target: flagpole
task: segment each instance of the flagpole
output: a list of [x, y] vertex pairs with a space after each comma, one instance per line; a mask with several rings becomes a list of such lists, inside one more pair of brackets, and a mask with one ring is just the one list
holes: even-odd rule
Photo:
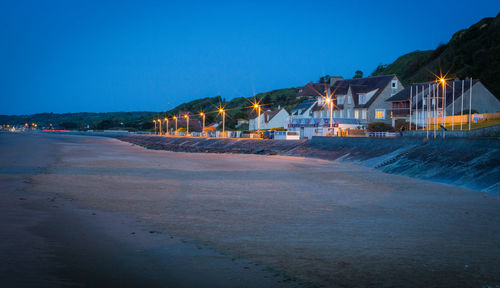
[[421, 107], [422, 113], [421, 111], [422, 115], [421, 114], [422, 127], [423, 131], [425, 128], [425, 126], [424, 126], [426, 122], [425, 117], [425, 109], [424, 105], [425, 97], [424, 98], [425, 94], [425, 85], [423, 85], [422, 88], [422, 103]]
[[411, 86], [410, 89], [410, 114], [409, 121], [410, 119], [409, 128], [410, 132], [412, 130], [411, 126], [412, 122], [412, 99], [413, 86]]
[[455, 80], [453, 80], [453, 85], [452, 90], [453, 88], [452, 99], [452, 130], [454, 130], [454, 118], [455, 114], [454, 107], [455, 89]]
[[427, 140], [429, 137], [429, 113], [430, 107], [429, 109], [430, 99], [431, 92], [430, 94], [431, 88], [431, 86], [429, 82], [428, 97], [426, 98], [427, 104], [426, 102], [427, 107], [426, 120], [426, 132]]
[[461, 102], [461, 117], [460, 130], [464, 129], [462, 128], [463, 122], [463, 111], [464, 95], [464, 78], [462, 81], [462, 85]]
[[438, 121], [437, 109], [438, 99], [438, 88], [434, 83], [434, 96], [435, 100], [434, 107], [435, 112], [434, 119], [434, 138], [436, 138], [436, 132]]
[[416, 96], [416, 102], [415, 100], [416, 105], [415, 120], [415, 127], [416, 125], [415, 129], [417, 132], [418, 128], [418, 84], [416, 87], [415, 98]]
[[469, 114], [469, 130], [471, 130], [471, 122], [472, 120], [471, 115], [472, 105], [471, 107], [472, 103], [472, 87], [473, 79], [471, 76], [470, 81], [470, 93]]
[[447, 112], [446, 114], [447, 104], [446, 98], [447, 100], [446, 89], [446, 84], [447, 83], [443, 82], [443, 114], [443, 127], [445, 127], [446, 123], [446, 118]]

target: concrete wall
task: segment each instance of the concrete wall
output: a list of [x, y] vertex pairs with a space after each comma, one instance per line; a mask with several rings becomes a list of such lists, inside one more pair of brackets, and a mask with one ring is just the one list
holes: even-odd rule
[[[455, 131], [449, 130], [445, 132], [445, 137], [461, 138], [472, 137], [500, 137], [500, 125], [495, 125], [497, 126], [492, 126], [483, 128], [475, 129], [468, 131]], [[426, 137], [428, 132], [424, 131], [405, 131], [403, 136], [414, 137]], [[436, 135], [439, 139], [443, 137], [443, 131], [436, 131]], [[434, 139], [434, 131], [429, 131], [429, 137]], [[467, 125], [469, 124], [464, 124]]]
[[410, 137], [401, 137], [389, 139], [373, 138], [313, 137], [310, 143], [291, 151], [291, 155], [319, 158], [359, 164], [375, 168], [387, 173], [391, 173], [463, 186], [492, 193], [500, 193], [500, 171], [497, 166], [500, 161], [500, 138], [462, 138], [430, 139], [425, 142], [422, 138]]

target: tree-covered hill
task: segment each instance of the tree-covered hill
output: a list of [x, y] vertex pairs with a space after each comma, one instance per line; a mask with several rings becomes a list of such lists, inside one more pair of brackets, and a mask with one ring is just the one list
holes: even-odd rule
[[149, 129], [151, 126], [151, 120], [159, 113], [149, 112], [135, 111], [137, 112], [121, 112], [91, 113], [86, 112], [78, 113], [42, 113], [27, 115], [0, 115], [0, 124], [21, 125], [27, 123], [35, 123], [40, 127], [49, 127], [51, 123], [55, 127], [63, 129], [86, 129], [87, 127], [90, 129], [107, 129], [120, 128], [143, 129]]
[[[207, 125], [211, 123], [220, 121], [220, 115], [217, 114], [217, 109], [220, 105], [224, 106], [227, 111], [226, 116], [226, 127], [231, 129], [235, 127], [238, 119], [248, 119], [251, 111], [250, 104], [254, 97], [240, 97], [227, 101], [220, 96], [203, 98], [184, 103], [168, 111], [154, 112], [119, 112], [97, 113], [42, 113], [27, 115], [0, 115], [0, 124], [18, 125], [22, 125], [26, 123], [35, 123], [40, 127], [49, 127], [51, 123], [54, 128], [67, 129], [91, 129], [95, 130], [116, 129], [141, 130], [149, 130], [153, 128], [152, 120], [158, 118], [171, 117], [180, 113], [187, 113], [197, 116], [201, 112], [205, 112]], [[286, 88], [258, 94], [254, 98], [262, 101], [260, 103], [264, 104], [263, 109], [275, 109], [279, 106], [287, 108], [289, 110], [294, 108], [301, 100], [296, 98], [297, 88]]]
[[441, 68], [442, 74], [449, 73], [447, 77], [460, 77], [458, 78], [471, 77], [480, 79], [489, 90], [498, 97], [500, 97], [500, 57], [500, 13], [494, 18], [485, 18], [473, 25], [469, 28], [456, 32], [447, 44], [443, 44], [434, 50], [426, 51], [417, 51], [409, 53], [400, 57], [393, 63], [389, 65], [379, 65], [372, 75], [393, 74], [397, 74], [404, 84], [423, 81], [433, 80], [434, 78], [431, 72], [438, 74]]

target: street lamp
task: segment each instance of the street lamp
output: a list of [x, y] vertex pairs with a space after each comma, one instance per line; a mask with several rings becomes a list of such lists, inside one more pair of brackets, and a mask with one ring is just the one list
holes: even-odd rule
[[175, 121], [175, 135], [177, 135], [177, 126], [178, 128], [177, 123], [177, 117], [175, 116], [173, 116], [173, 118]]
[[190, 115], [186, 114], [185, 113], [184, 118], [188, 119], [187, 120], [187, 124], [186, 131], [187, 129], [186, 136], [188, 136], [189, 132], [189, 116]]
[[170, 135], [169, 130], [169, 120], [166, 116], [164, 119], [164, 120], [166, 123], [166, 135]]
[[329, 123], [330, 129], [330, 133], [332, 133], [333, 123], [333, 101], [331, 97], [329, 95], [325, 100], [325, 101], [329, 106], [329, 113], [330, 118]]
[[202, 135], [204, 135], [205, 129], [205, 114], [202, 112], [200, 112], [200, 116], [202, 116], [202, 124], [203, 122], [202, 127]]
[[221, 115], [222, 113], [223, 122], [222, 120], [223, 125], [222, 132], [223, 138], [225, 134], [225, 110], [223, 108], [219, 108], [219, 110], [218, 110]]
[[162, 134], [161, 121], [160, 117], [157, 121], [159, 124], [159, 134], [161, 137]]
[[156, 130], [157, 128], [156, 124], [156, 120], [153, 120], [154, 126], [154, 134], [156, 134]]
[[[446, 80], [444, 77], [440, 77], [439, 80], [442, 86], [442, 126], [444, 128], [445, 127], [446, 111]], [[443, 139], [445, 136], [445, 130], [443, 129]]]
[[257, 103], [256, 103], [253, 105], [256, 110], [257, 108], [258, 115], [257, 119], [258, 123], [258, 134], [260, 138], [260, 128], [261, 120], [260, 122], [261, 106]]

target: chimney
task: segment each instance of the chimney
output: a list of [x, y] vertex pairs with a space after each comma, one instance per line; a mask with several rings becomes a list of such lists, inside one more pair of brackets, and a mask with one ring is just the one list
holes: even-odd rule
[[341, 76], [331, 76], [330, 79], [330, 86], [333, 86], [336, 82], [345, 79]]

